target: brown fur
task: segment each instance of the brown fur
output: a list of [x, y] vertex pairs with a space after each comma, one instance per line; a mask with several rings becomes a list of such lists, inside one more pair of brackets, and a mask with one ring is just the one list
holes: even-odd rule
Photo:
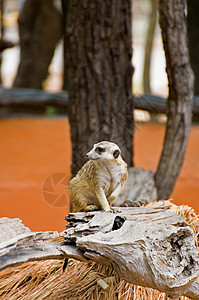
[[[114, 202], [125, 183], [127, 178], [127, 167], [126, 163], [122, 159], [120, 155], [117, 159], [113, 158], [103, 159], [99, 158], [99, 160], [95, 160], [91, 159], [85, 164], [83, 166], [78, 173], [70, 182], [69, 188], [71, 199], [73, 206], [73, 212], [84, 211], [88, 211], [98, 209], [102, 209], [107, 212], [111, 210], [110, 205]], [[104, 145], [108, 144], [107, 151], [111, 152], [110, 151], [112, 144], [118, 147], [118, 146], [112, 143], [106, 142], [102, 142], [97, 144]], [[112, 192], [119, 186], [116, 195]], [[102, 156], [107, 154], [105, 152]]]

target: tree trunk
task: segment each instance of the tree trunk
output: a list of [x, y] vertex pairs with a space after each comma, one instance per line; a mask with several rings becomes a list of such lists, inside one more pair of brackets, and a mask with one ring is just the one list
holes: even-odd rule
[[145, 53], [144, 64], [143, 79], [144, 89], [144, 93], [151, 93], [150, 80], [150, 73], [151, 59], [151, 55], [153, 43], [154, 35], [157, 22], [157, 16], [158, 4], [159, 0], [151, 0], [151, 12], [149, 21], [149, 25], [146, 38]]
[[189, 47], [191, 65], [195, 76], [195, 86], [194, 91], [195, 95], [199, 95], [199, 54], [198, 56], [199, 50], [199, 1], [197, 0], [189, 0], [188, 2], [187, 0], [188, 10], [188, 14], [187, 18], [188, 24]]
[[156, 184], [158, 191], [158, 199], [167, 199], [171, 193], [182, 166], [182, 165], [186, 151], [188, 138], [191, 125], [193, 90], [193, 76], [189, 61], [189, 57], [187, 43], [187, 34], [184, 11], [184, 0], [178, 0], [174, 1], [170, 0], [160, 0], [159, 8], [160, 24], [162, 32], [162, 36], [166, 58], [166, 67], [169, 84], [169, 93], [167, 109], [167, 114], [168, 118], [166, 128], [166, 132], [163, 151], [161, 156], [156, 174]]
[[83, 1], [69, 0], [67, 10], [66, 40], [67, 50], [65, 53], [67, 70], [69, 101], [69, 113], [73, 150], [73, 154], [72, 173], [75, 174], [85, 161], [85, 154], [93, 145], [93, 144], [102, 140], [109, 140], [118, 144], [122, 150], [122, 155], [129, 166], [132, 166], [133, 146], [133, 114], [132, 91], [132, 76], [133, 70], [131, 62], [132, 55], [131, 38], [132, 33], [131, 26], [131, 0], [117, 0], [97, 1], [87, 0]]
[[54, 6], [53, 0], [26, 0], [23, 5], [18, 21], [19, 25], [19, 29], [21, 53], [21, 57], [17, 75], [14, 82], [14, 87], [34, 88], [38, 89], [42, 88], [42, 83], [48, 74], [48, 68], [54, 53], [55, 47], [62, 35], [62, 30], [61, 15]]
[[63, 90], [68, 90], [68, 86], [67, 71], [68, 67], [67, 66], [67, 60], [65, 59], [66, 53], [67, 50], [68, 52], [67, 44], [66, 33], [67, 16], [68, 4], [68, 0], [61, 0], [62, 9], [63, 17], [63, 37], [64, 35], [63, 42], [63, 50], [64, 48], [63, 55], [64, 56], [63, 63]]

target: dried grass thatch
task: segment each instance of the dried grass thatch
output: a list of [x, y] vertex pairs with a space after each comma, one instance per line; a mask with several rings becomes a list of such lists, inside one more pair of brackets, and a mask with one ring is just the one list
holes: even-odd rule
[[[72, 260], [70, 261], [66, 270], [63, 274], [62, 269], [63, 261], [48, 261], [25, 263], [19, 267], [11, 268], [1, 272], [0, 293], [0, 299], [4, 300], [29, 299], [54, 299], [58, 300], [65, 299], [81, 300], [85, 299], [102, 300], [114, 300], [118, 299], [127, 300], [133, 299], [140, 300], [152, 300], [156, 299], [163, 300], [167, 299], [165, 294], [153, 289], [132, 285], [123, 280], [120, 280], [113, 270], [103, 266], [100, 266], [94, 263], [88, 265], [88, 264]], [[108, 288], [104, 291], [97, 283], [99, 279], [102, 279], [108, 283]], [[183, 297], [180, 298], [184, 300], [189, 298]]]
[[[130, 284], [125, 281], [120, 279], [118, 275], [110, 268], [92, 263], [88, 264], [80, 262], [74, 260], [70, 260], [65, 272], [62, 271], [63, 261], [50, 260], [48, 261], [24, 263], [23, 265], [14, 268], [10, 268], [0, 272], [0, 299], [4, 300], [29, 299], [50, 299], [54, 300], [67, 299], [81, 300], [85, 299], [104, 300], [113, 300], [117, 299], [126, 300], [134, 299], [139, 300], [163, 300], [167, 299], [165, 294], [153, 289], [136, 286]], [[182, 206], [178, 207], [172, 204], [167, 202], [167, 208], [171, 209], [181, 215], [189, 224], [193, 229], [197, 246], [198, 246], [198, 242], [197, 238], [199, 226], [199, 219], [196, 215], [193, 209], [186, 206]], [[103, 279], [108, 285], [108, 289], [103, 289], [98, 283], [99, 279]], [[181, 300], [189, 299], [186, 297], [180, 297]]]

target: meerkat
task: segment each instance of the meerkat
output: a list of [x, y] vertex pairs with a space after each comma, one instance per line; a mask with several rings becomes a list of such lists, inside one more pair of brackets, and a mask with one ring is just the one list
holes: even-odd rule
[[91, 211], [101, 209], [106, 212], [113, 212], [117, 211], [116, 208], [111, 207], [111, 206], [118, 196], [120, 192], [124, 186], [128, 176], [127, 165], [121, 156], [121, 151], [119, 147], [114, 143], [106, 141], [102, 141], [94, 145], [91, 151], [86, 154], [88, 160], [79, 171], [75, 177], [70, 181], [69, 186], [70, 195], [73, 207], [73, 212], [86, 211]]

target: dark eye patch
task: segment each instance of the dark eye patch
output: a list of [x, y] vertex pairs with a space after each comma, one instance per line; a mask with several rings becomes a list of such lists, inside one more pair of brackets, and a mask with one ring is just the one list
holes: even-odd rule
[[119, 150], [115, 150], [113, 153], [114, 158], [118, 158], [120, 154], [120, 151]]
[[95, 152], [99, 154], [100, 154], [105, 151], [105, 148], [100, 147], [96, 147]]

